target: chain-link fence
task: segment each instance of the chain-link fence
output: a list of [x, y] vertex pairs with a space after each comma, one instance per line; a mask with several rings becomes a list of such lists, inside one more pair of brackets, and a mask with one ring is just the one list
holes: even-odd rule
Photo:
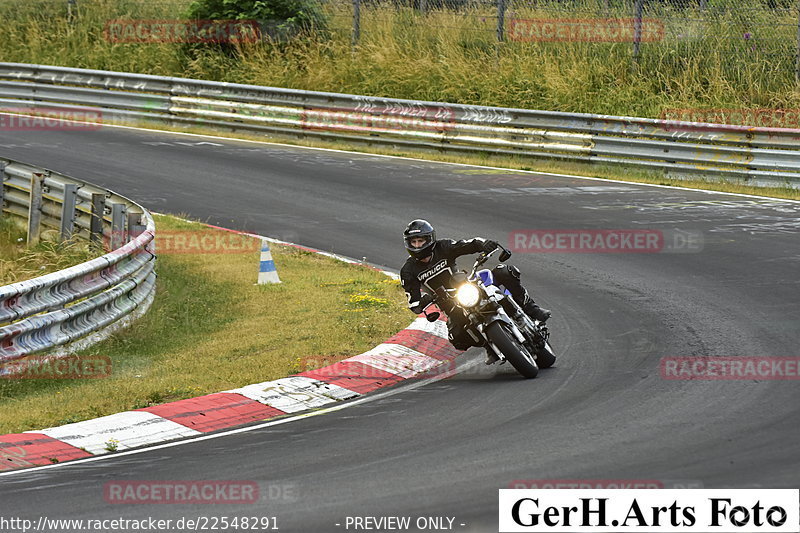
[[[291, 0], [314, 12], [320, 27], [299, 28], [283, 20], [257, 20], [261, 40], [270, 44], [245, 50], [236, 62], [223, 55], [183, 54], [181, 47], [116, 47], [116, 43], [187, 42], [170, 34], [159, 42], [154, 31], [178, 32], [193, 0], [1, 0], [0, 17], [23, 40], [31, 41], [31, 50], [50, 50], [37, 55], [7, 52], [5, 60], [52, 61], [63, 42], [63, 65], [142, 71], [160, 74], [188, 74], [207, 78], [371, 94], [499, 105], [602, 112], [665, 114], [665, 107], [680, 114], [680, 108], [750, 109], [754, 114], [765, 108], [794, 110], [800, 71], [800, 0]], [[289, 42], [301, 32], [317, 33], [312, 41], [300, 39], [300, 47], [269, 47]], [[236, 38], [241, 29], [220, 25], [212, 30]], [[63, 28], [71, 24], [82, 30], [77, 38]], [[26, 17], [48, 23], [28, 26], [21, 22]], [[729, 122], [730, 118], [711, 116], [706, 121]], [[172, 28], [156, 28], [163, 19]], [[740, 123], [760, 123], [753, 119], [741, 118]], [[617, 83], [622, 90], [610, 95]], [[89, 56], [74, 47], [85, 47]]]
[[505, 43], [518, 46], [560, 47], [579, 46], [587, 53], [614, 45], [628, 48], [633, 64], [650, 51], [659, 56], [671, 55], [681, 57], [708, 54], [729, 57], [731, 61], [745, 65], [752, 62], [769, 61], [776, 71], [791, 71], [800, 82], [800, 23], [797, 0], [725, 1], [703, 0], [366, 0], [352, 0], [352, 2], [328, 2], [327, 6], [338, 27], [343, 30], [349, 23], [354, 44], [374, 32], [405, 31], [420, 38], [434, 30], [439, 34], [477, 41]]

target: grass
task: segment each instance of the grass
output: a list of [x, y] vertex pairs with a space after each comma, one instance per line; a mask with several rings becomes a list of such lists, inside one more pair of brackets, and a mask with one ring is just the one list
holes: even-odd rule
[[[362, 38], [355, 50], [351, 44], [351, 18], [349, 2], [325, 1], [330, 30], [324, 37], [303, 38], [284, 43], [264, 42], [244, 44], [234, 54], [213, 47], [201, 48], [172, 43], [109, 43], [102, 32], [108, 20], [119, 19], [181, 18], [191, 0], [80, 0], [78, 13], [71, 24], [67, 17], [65, 0], [5, 0], [0, 7], [5, 37], [0, 43], [0, 57], [4, 60], [193, 77], [204, 79], [367, 95], [574, 112], [586, 112], [658, 118], [679, 109], [797, 109], [800, 93], [794, 78], [797, 16], [793, 9], [771, 10], [761, 3], [744, 6], [732, 0], [709, 0], [705, 13], [670, 7], [669, 2], [649, 2], [646, 16], [664, 22], [664, 40], [643, 43], [636, 68], [632, 68], [632, 43], [547, 42], [495, 41], [493, 9], [481, 8], [459, 13], [451, 10], [435, 10], [423, 15], [410, 9], [365, 3], [362, 12]], [[555, 3], [537, 2], [538, 8], [511, 3], [507, 20], [576, 17], [631, 17], [630, 8], [599, 0], [574, 0], [569, 11]]]
[[26, 280], [63, 269], [89, 260], [101, 255], [100, 251], [94, 250], [84, 241], [76, 240], [59, 243], [53, 240], [53, 235], [45, 232], [41, 241], [36, 245], [30, 248], [25, 245], [26, 230], [17, 220], [9, 216], [1, 216], [0, 221], [0, 286]]
[[[113, 371], [108, 379], [80, 380], [0, 379], [0, 434], [49, 427], [275, 379], [366, 351], [408, 324], [413, 317], [405, 307], [405, 298], [397, 283], [374, 271], [293, 248], [273, 245], [272, 249], [282, 284], [256, 286], [259, 256], [257, 249], [246, 253], [163, 254], [159, 256], [157, 295], [151, 310], [129, 328], [80, 353], [111, 357]], [[157, 231], [206, 231], [203, 226], [164, 216], [157, 216]]]

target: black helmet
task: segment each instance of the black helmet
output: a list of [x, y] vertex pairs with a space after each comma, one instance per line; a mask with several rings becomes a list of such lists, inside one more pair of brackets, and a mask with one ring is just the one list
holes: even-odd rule
[[[436, 238], [435, 231], [431, 224], [426, 221], [421, 219], [417, 219], [409, 223], [403, 232], [404, 238], [405, 246], [409, 254], [416, 259], [423, 259], [431, 255], [436, 243]], [[419, 247], [413, 247], [410, 243], [411, 239], [419, 238], [421, 237], [426, 239], [425, 245]]]

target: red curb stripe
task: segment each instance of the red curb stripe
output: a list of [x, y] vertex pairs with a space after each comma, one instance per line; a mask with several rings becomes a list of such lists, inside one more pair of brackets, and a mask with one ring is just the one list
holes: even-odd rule
[[43, 434], [35, 433], [25, 433], [21, 434], [9, 434], [0, 436], [0, 472], [65, 461], [92, 456], [92, 454], [73, 446]]
[[217, 393], [204, 396], [197, 397], [140, 409], [137, 411], [145, 411], [201, 432], [208, 432], [232, 427], [266, 419], [286, 414], [281, 410], [268, 406], [239, 394], [231, 393]]
[[456, 349], [452, 345], [448, 340], [425, 331], [405, 329], [392, 336], [383, 343], [388, 344], [397, 344], [420, 352], [431, 357], [442, 360], [452, 360], [463, 352]]
[[360, 394], [364, 394], [403, 381], [401, 377], [360, 362], [350, 362], [346, 360], [315, 370], [307, 371], [297, 375], [314, 379], [342, 387]]

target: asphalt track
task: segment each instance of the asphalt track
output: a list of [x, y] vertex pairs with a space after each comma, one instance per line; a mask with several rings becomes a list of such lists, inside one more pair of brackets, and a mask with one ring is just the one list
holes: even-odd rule
[[[106, 128], [87, 132], [0, 132], [0, 155], [44, 166], [111, 187], [156, 211], [188, 214], [215, 224], [260, 233], [398, 268], [405, 258], [399, 233], [408, 220], [423, 216], [435, 224], [440, 237], [487, 236], [504, 242], [513, 229], [625, 228], [693, 231], [702, 234], [703, 248], [689, 253], [515, 254], [513, 259], [539, 303], [554, 310], [551, 329], [560, 360], [534, 381], [519, 379], [510, 369], [477, 367], [464, 374], [324, 415], [243, 433], [130, 455], [0, 478], [0, 515], [34, 518], [172, 518], [206, 516], [277, 516], [280, 532], [343, 532], [346, 516], [455, 516], [455, 531], [497, 532], [497, 490], [517, 480], [600, 479], [681, 481], [708, 488], [739, 487], [790, 488], [800, 485], [800, 389], [797, 381], [670, 381], [659, 376], [659, 361], [666, 356], [797, 356], [800, 339], [800, 203], [694, 191], [500, 171], [361, 155]], [[110, 505], [103, 498], [103, 485], [110, 480], [253, 480], [273, 488], [272, 497], [251, 505]], [[481, 355], [473, 350], [464, 356], [468, 362]]]

